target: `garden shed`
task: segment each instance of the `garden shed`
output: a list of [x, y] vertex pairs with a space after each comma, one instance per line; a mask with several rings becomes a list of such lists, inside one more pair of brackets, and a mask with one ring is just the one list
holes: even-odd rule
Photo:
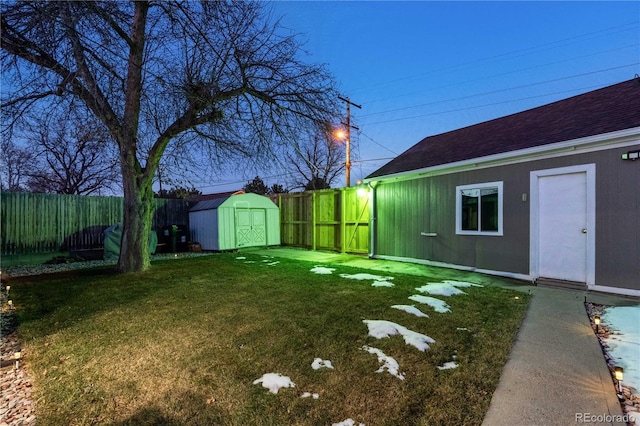
[[193, 241], [199, 242], [203, 250], [223, 251], [246, 247], [280, 245], [280, 227], [279, 208], [267, 197], [251, 193], [237, 193], [232, 195], [200, 201], [189, 210], [190, 233]]

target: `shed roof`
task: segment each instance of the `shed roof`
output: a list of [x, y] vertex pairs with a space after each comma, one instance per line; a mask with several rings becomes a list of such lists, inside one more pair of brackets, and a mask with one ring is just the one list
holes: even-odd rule
[[630, 80], [521, 112], [440, 134], [425, 138], [391, 161], [369, 175], [367, 179], [436, 166], [565, 141], [632, 128], [640, 126], [640, 78], [635, 78]]
[[245, 206], [251, 208], [278, 208], [270, 198], [260, 195], [252, 193], [235, 193], [233, 194], [213, 199], [209, 199], [200, 201], [188, 210], [191, 212], [216, 209], [223, 205], [232, 206], [241, 202]]

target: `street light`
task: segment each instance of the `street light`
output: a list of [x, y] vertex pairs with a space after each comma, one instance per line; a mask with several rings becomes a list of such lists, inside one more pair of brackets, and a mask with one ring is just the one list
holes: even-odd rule
[[350, 153], [351, 149], [350, 144], [350, 132], [351, 128], [358, 130], [360, 129], [355, 126], [351, 125], [350, 116], [350, 106], [352, 105], [357, 108], [361, 110], [361, 105], [356, 104], [350, 101], [350, 99], [338, 95], [338, 98], [346, 103], [346, 123], [341, 123], [345, 126], [345, 130], [338, 131], [342, 134], [342, 138], [344, 138], [346, 143], [346, 177], [345, 181], [346, 187], [350, 187], [350, 170], [351, 166]]

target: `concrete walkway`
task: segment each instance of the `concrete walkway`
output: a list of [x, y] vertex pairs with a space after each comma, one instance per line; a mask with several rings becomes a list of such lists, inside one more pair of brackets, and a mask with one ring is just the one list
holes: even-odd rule
[[627, 305], [633, 302], [629, 299], [570, 290], [531, 287], [533, 296], [526, 316], [504, 369], [497, 389], [494, 393], [489, 410], [482, 425], [573, 425], [583, 423], [602, 425], [626, 425], [622, 418], [623, 414], [608, 367], [597, 339], [590, 325], [584, 304], [585, 298], [592, 303], [615, 305]]
[[483, 424], [487, 426], [504, 425], [573, 425], [583, 423], [593, 425], [625, 425], [613, 382], [597, 339], [591, 328], [584, 304], [585, 300], [592, 303], [621, 306], [637, 304], [639, 300], [589, 292], [537, 287], [521, 282], [462, 271], [380, 260], [374, 260], [361, 256], [283, 248], [256, 250], [261, 254], [329, 264], [342, 264], [390, 273], [402, 273], [464, 280], [467, 276], [473, 276], [475, 282], [501, 286], [524, 292], [530, 292], [533, 296], [523, 324], [520, 329]]

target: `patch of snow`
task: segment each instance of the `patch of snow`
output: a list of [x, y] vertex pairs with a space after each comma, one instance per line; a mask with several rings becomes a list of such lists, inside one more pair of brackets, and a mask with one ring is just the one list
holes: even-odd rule
[[280, 263], [280, 261], [275, 261], [267, 263], [268, 266], [274, 266]]
[[336, 268], [331, 268], [320, 266], [314, 266], [310, 271], [317, 274], [332, 274], [335, 269]]
[[369, 353], [377, 355], [379, 363], [382, 363], [381, 367], [375, 372], [381, 372], [388, 371], [392, 375], [396, 377], [401, 380], [404, 380], [404, 375], [399, 372], [399, 364], [394, 358], [387, 355], [379, 349], [375, 348], [366, 345], [361, 348]]
[[304, 392], [301, 396], [301, 398], [307, 398], [311, 397], [314, 399], [319, 399], [319, 394], [317, 393]]
[[243, 263], [251, 264], [256, 263], [256, 261], [246, 261]]
[[253, 382], [254, 385], [260, 383], [272, 393], [277, 394], [280, 388], [284, 388], [295, 387], [295, 385], [288, 376], [283, 376], [278, 373], [265, 373], [261, 378], [257, 379]]
[[425, 335], [408, 329], [396, 323], [383, 320], [362, 320], [368, 327], [370, 336], [380, 339], [396, 335], [402, 335], [406, 343], [415, 347], [419, 350], [422, 351], [429, 349], [429, 343], [435, 343], [435, 340]]
[[417, 308], [413, 305], [392, 305], [391, 308], [398, 309], [414, 315], [420, 317], [428, 317], [428, 315], [424, 313]]
[[244, 260], [247, 258], [244, 256], [239, 256], [234, 259], [238, 260]]
[[467, 288], [473, 286], [478, 287], [482, 287], [482, 285], [472, 283], [468, 282], [464, 282], [448, 280], [444, 280], [444, 281], [436, 283], [429, 283], [426, 285], [415, 289], [423, 293], [427, 293], [433, 295], [437, 295], [444, 296], [448, 297], [454, 295], [467, 294], [458, 288], [459, 287]]
[[340, 274], [340, 277], [349, 279], [362, 280], [385, 281], [393, 280], [393, 277], [388, 277], [376, 275], [365, 273], [359, 273], [357, 274]]
[[[331, 424], [333, 425], [331, 426], [355, 426], [356, 424], [354, 420], [350, 418], [347, 419], [341, 422]], [[364, 423], [360, 423], [357, 425], [361, 426], [365, 426], [365, 424]]]
[[375, 282], [371, 285], [374, 287], [394, 287], [394, 284], [388, 281], [373, 281]]
[[456, 330], [461, 331], [469, 331], [469, 329], [465, 327], [457, 327]]
[[461, 290], [450, 284], [440, 283], [429, 283], [429, 284], [416, 288], [416, 290], [422, 293], [427, 293], [433, 295], [445, 296], [448, 297], [454, 295], [467, 294]]
[[640, 363], [638, 359], [640, 351], [640, 305], [633, 306], [605, 307], [605, 313], [601, 317], [602, 323], [607, 324], [611, 332], [606, 340], [609, 347], [609, 353], [615, 361], [616, 364], [624, 369], [623, 383], [636, 389], [636, 392], [640, 391]]
[[408, 298], [417, 302], [431, 306], [436, 312], [445, 313], [450, 312], [450, 306], [445, 302], [439, 299], [431, 297], [420, 295], [413, 295]]
[[440, 370], [443, 370], [457, 368], [458, 366], [458, 365], [455, 361], [445, 362], [442, 366], [438, 366], [436, 367]]
[[323, 360], [320, 358], [315, 358], [311, 366], [314, 370], [317, 370], [324, 367], [325, 368], [334, 369], [330, 360]]

